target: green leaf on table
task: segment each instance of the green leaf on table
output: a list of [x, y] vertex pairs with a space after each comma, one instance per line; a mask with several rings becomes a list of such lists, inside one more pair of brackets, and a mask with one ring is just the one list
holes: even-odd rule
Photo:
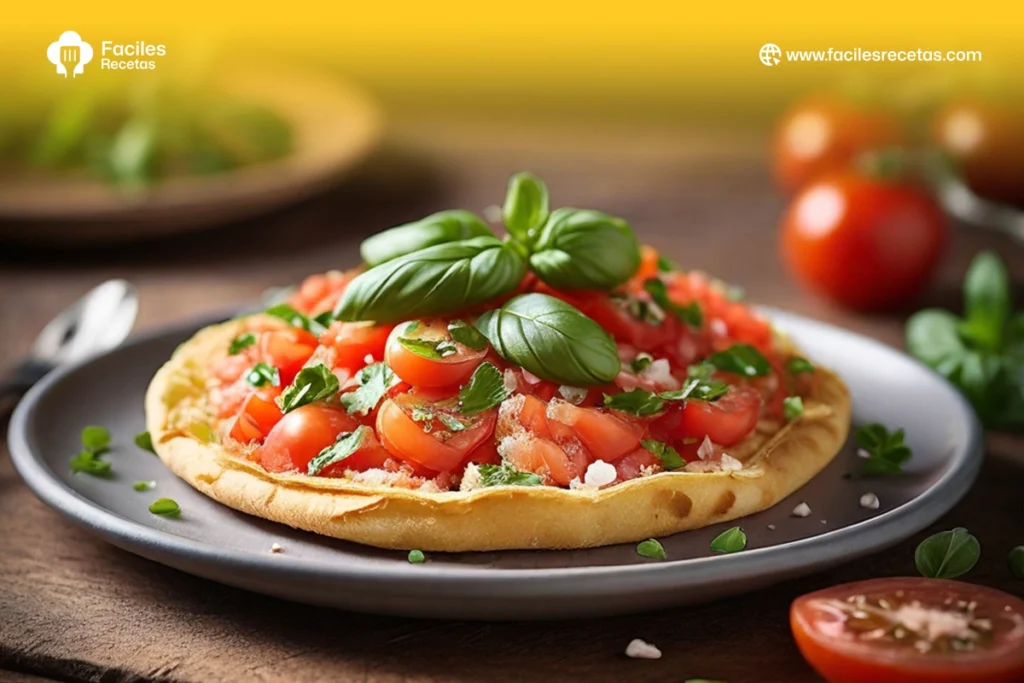
[[358, 374], [359, 387], [352, 391], [348, 391], [341, 395], [341, 402], [349, 414], [362, 417], [367, 415], [375, 409], [390, 387], [394, 379], [394, 372], [383, 362], [378, 362], [364, 367]]
[[891, 432], [883, 425], [876, 423], [871, 423], [862, 426], [858, 429], [855, 438], [856, 444], [866, 455], [861, 464], [861, 474], [868, 476], [881, 476], [892, 475], [901, 473], [903, 464], [912, 459], [912, 451], [904, 442], [905, 433], [901, 428]]
[[111, 439], [110, 431], [106, 428], [101, 426], [86, 426], [81, 433], [81, 441], [82, 445], [85, 450], [98, 455], [103, 453], [109, 450]]
[[424, 553], [421, 550], [415, 549], [409, 551], [407, 559], [410, 564], [421, 564], [426, 562], [426, 558]]
[[641, 440], [641, 446], [654, 455], [659, 458], [664, 470], [669, 471], [680, 469], [686, 465], [685, 461], [674, 448], [666, 444], [656, 440], [649, 439], [647, 440]]
[[317, 476], [327, 467], [343, 461], [361, 448], [367, 437], [373, 433], [367, 425], [359, 425], [354, 431], [340, 434], [334, 443], [324, 449], [316, 456], [311, 459], [307, 467], [307, 474], [311, 476]]
[[155, 515], [167, 517], [178, 517], [180, 514], [180, 507], [177, 502], [169, 498], [160, 498], [149, 506], [149, 511]]
[[663, 546], [658, 540], [652, 538], [641, 542], [636, 547], [637, 554], [648, 559], [667, 560], [667, 555]]
[[156, 482], [152, 480], [147, 481], [145, 480], [136, 481], [133, 485], [133, 489], [138, 492], [142, 492], [147, 491], [152, 489], [156, 487]]
[[747, 539], [746, 534], [738, 527], [733, 527], [718, 535], [710, 544], [711, 549], [720, 553], [731, 553], [741, 551], [746, 548]]
[[102, 460], [100, 454], [88, 450], [84, 450], [69, 460], [69, 463], [72, 473], [83, 473], [102, 478], [109, 477], [112, 473], [111, 463]]
[[915, 552], [915, 564], [920, 574], [926, 577], [952, 579], [960, 576], [971, 570], [980, 558], [980, 544], [977, 539], [961, 526], [952, 530], [938, 533], [927, 538], [918, 545]]
[[137, 447], [155, 454], [156, 452], [153, 444], [152, 437], [149, 431], [144, 431], [137, 434], [134, 438], [134, 442]]
[[286, 388], [276, 400], [283, 413], [287, 413], [299, 407], [315, 402], [330, 399], [339, 392], [339, 380], [328, 367], [321, 362], [311, 366], [304, 367], [296, 376], [292, 383]]

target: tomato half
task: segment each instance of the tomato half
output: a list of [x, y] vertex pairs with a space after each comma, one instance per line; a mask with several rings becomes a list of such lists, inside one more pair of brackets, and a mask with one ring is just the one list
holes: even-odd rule
[[1024, 680], [1024, 601], [991, 588], [947, 580], [918, 578], [884, 578], [836, 586], [802, 596], [793, 603], [790, 613], [791, 627], [799, 649], [810, 664], [831, 683], [1018, 683]]
[[[388, 451], [399, 459], [434, 472], [447, 472], [456, 470], [482, 443], [493, 438], [498, 409], [491, 409], [469, 419], [456, 416], [451, 408], [438, 404], [426, 403], [411, 392], [384, 401], [377, 414], [376, 430], [381, 442]], [[459, 431], [451, 431], [438, 416], [443, 412], [464, 423], [464, 428]]]
[[904, 136], [899, 118], [888, 112], [859, 106], [837, 98], [817, 97], [797, 103], [781, 119], [775, 131], [773, 142], [773, 169], [778, 185], [787, 192], [794, 192], [823, 173], [848, 166], [858, 154], [870, 150], [899, 144]]
[[344, 368], [354, 373], [367, 365], [367, 356], [375, 362], [383, 360], [388, 339], [393, 327], [386, 325], [379, 325], [367, 322], [353, 322], [335, 321], [319, 338], [320, 344], [334, 350], [334, 366]]
[[[323, 404], [314, 403], [295, 409], [284, 416], [269, 433], [264, 444], [259, 451], [260, 462], [269, 472], [306, 472], [310, 461], [324, 449], [333, 444], [340, 434], [354, 431], [359, 426], [359, 422], [342, 410]], [[360, 449], [341, 462], [322, 471], [321, 476], [339, 475], [346, 469], [361, 471], [382, 467], [389, 455], [370, 434]]]
[[824, 177], [808, 185], [793, 201], [783, 219], [781, 246], [785, 262], [797, 279], [810, 288], [838, 302], [855, 309], [876, 309], [905, 303], [924, 288], [938, 261], [946, 240], [946, 221], [934, 199], [922, 189], [904, 183], [883, 181], [852, 172], [845, 172]]
[[[487, 349], [476, 350], [453, 341], [448, 333], [446, 321], [439, 319], [424, 320], [398, 324], [389, 336], [385, 353], [386, 362], [400, 379], [415, 387], [438, 387], [457, 386], [466, 383], [487, 355]], [[440, 357], [430, 357], [416, 352], [412, 344], [422, 341], [428, 345], [442, 343], [447, 344], [439, 348]], [[403, 345], [402, 338], [410, 341], [410, 345]]]
[[730, 446], [738, 443], [748, 436], [755, 427], [760, 415], [762, 400], [760, 393], [756, 389], [749, 387], [731, 386], [725, 395], [713, 402], [697, 401], [687, 401], [682, 409], [679, 424], [675, 433], [679, 438], [696, 439], [699, 443], [706, 435], [713, 442], [722, 446]]

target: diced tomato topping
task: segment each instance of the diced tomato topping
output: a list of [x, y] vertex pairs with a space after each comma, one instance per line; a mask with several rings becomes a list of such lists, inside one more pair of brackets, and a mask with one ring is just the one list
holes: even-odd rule
[[344, 272], [334, 271], [310, 276], [302, 283], [297, 291], [289, 298], [288, 303], [297, 310], [312, 316], [325, 312], [333, 310], [348, 284], [359, 273], [361, 269], [355, 269]]
[[675, 434], [681, 438], [695, 439], [701, 442], [706, 435], [715, 443], [725, 446], [730, 446], [740, 442], [753, 431], [757, 423], [761, 409], [761, 397], [757, 390], [747, 387], [732, 386], [725, 395], [713, 402], [687, 401], [681, 412], [680, 423]]
[[361, 322], [351, 322], [335, 321], [320, 337], [318, 343], [333, 350], [334, 366], [348, 370], [353, 373], [366, 366], [368, 356], [374, 363], [383, 360], [388, 337], [392, 330], [392, 326]]
[[283, 329], [268, 331], [261, 334], [259, 340], [259, 356], [265, 362], [279, 370], [281, 382], [283, 386], [289, 385], [312, 355], [318, 344], [316, 337], [311, 333], [300, 328], [290, 327]]
[[641, 447], [631, 452], [620, 459], [615, 464], [618, 475], [618, 480], [623, 481], [638, 478], [644, 470], [659, 468], [661, 464], [660, 459], [649, 451]]
[[276, 424], [282, 419], [283, 415], [275, 400], [281, 394], [281, 389], [277, 387], [269, 387], [256, 391], [252, 391], [245, 400], [237, 416], [229, 435], [239, 442], [246, 443], [262, 439], [267, 436]]
[[613, 462], [637, 448], [644, 433], [643, 426], [604, 409], [592, 408], [581, 408], [563, 401], [552, 406], [552, 416], [556, 418], [550, 422], [560, 422], [571, 427], [587, 450], [596, 457], [607, 462]]

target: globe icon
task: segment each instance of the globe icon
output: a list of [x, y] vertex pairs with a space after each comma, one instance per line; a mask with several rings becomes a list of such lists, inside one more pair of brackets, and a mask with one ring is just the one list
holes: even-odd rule
[[778, 45], [771, 43], [767, 43], [761, 47], [759, 54], [760, 62], [766, 66], [772, 66], [777, 65], [781, 62], [782, 51]]

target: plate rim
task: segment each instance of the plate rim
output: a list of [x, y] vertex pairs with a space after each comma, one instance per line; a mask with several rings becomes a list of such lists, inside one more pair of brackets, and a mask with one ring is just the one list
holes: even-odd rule
[[[52, 386], [91, 363], [173, 334], [191, 334], [203, 326], [232, 317], [220, 315], [163, 326], [134, 337], [120, 347], [54, 370], [26, 394], [12, 415], [8, 431], [8, 444], [13, 466], [34, 494], [51, 509], [127, 551], [146, 556], [142, 548], [164, 557], [201, 563], [218, 571], [293, 579], [333, 579], [392, 585], [487, 586], [495, 582], [532, 586], [542, 581], [549, 590], [558, 587], [564, 593], [592, 593], [603, 585], [613, 587], [624, 579], [639, 578], [645, 591], [677, 585], [682, 578], [694, 585], [726, 575], [736, 582], [788, 572], [796, 572], [807, 565], [826, 566], [885, 548], [928, 526], [954, 507], [974, 484], [983, 460], [983, 434], [979, 420], [965, 398], [932, 369], [894, 347], [850, 330], [775, 308], [758, 307], [785, 328], [787, 319], [876, 347], [883, 352], [899, 354], [940, 380], [967, 419], [967, 439], [954, 448], [946, 471], [925, 491], [898, 507], [856, 523], [797, 540], [731, 554], [624, 565], [503, 569], [484, 565], [466, 566], [390, 563], [359, 568], [312, 558], [286, 557], [216, 546], [124, 518], [89, 500], [57, 476], [28, 444], [29, 417]], [[815, 555], [811, 560], [798, 560], [809, 551]]]

